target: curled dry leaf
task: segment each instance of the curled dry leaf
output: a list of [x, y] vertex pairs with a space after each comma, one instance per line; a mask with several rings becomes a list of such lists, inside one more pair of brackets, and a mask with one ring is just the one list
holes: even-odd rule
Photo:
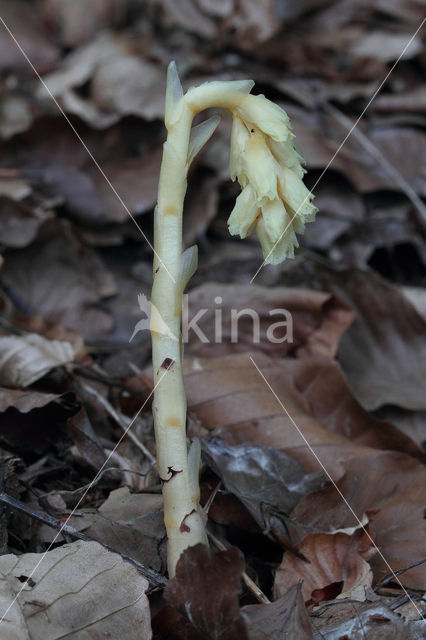
[[324, 477], [322, 472], [315, 472], [311, 474], [304, 474], [300, 464], [293, 458], [283, 452], [267, 446], [253, 443], [246, 443], [236, 446], [231, 446], [219, 438], [213, 438], [202, 442], [203, 451], [209, 465], [221, 479], [226, 489], [238, 497], [262, 528], [270, 529], [270, 516], [280, 514], [289, 515], [302, 496], [314, 491], [324, 485]]
[[[336, 297], [324, 292], [304, 289], [281, 287], [268, 288], [256, 285], [209, 283], [191, 290], [188, 303], [188, 321], [197, 316], [197, 326], [201, 332], [188, 331], [190, 353], [201, 355], [225, 353], [236, 351], [262, 351], [275, 356], [290, 352], [298, 357], [310, 355], [316, 355], [331, 358], [335, 356], [342, 333], [350, 326], [354, 318], [352, 311]], [[220, 345], [215, 339], [220, 329]], [[220, 327], [216, 328], [218, 316]], [[253, 315], [260, 319], [254, 321]]]
[[27, 387], [53, 369], [73, 361], [75, 354], [71, 343], [54, 340], [48, 340], [37, 334], [29, 333], [22, 336], [0, 336], [0, 350], [2, 354], [0, 362], [0, 385], [14, 387]]
[[56, 640], [65, 637], [72, 637], [84, 640], [110, 635], [131, 640], [149, 640], [151, 636], [149, 603], [145, 594], [149, 583], [135, 568], [97, 543], [78, 541], [52, 550], [45, 554], [28, 553], [20, 556], [5, 555], [0, 558], [0, 610], [5, 616], [2, 622], [2, 640], [46, 640], [46, 614], [49, 622], [49, 638]]
[[90, 359], [86, 351], [83, 339], [78, 332], [66, 326], [59, 322], [45, 320], [40, 314], [26, 314], [13, 317], [13, 323], [20, 329], [26, 332], [36, 333], [50, 340], [56, 340], [72, 344], [75, 356], [74, 361], [89, 363]]
[[[359, 519], [366, 513], [370, 513], [369, 528], [377, 545], [387, 562], [378, 554], [373, 560], [373, 568], [376, 582], [391, 573], [418, 561], [424, 557], [424, 542], [426, 535], [426, 522], [424, 518], [424, 510], [426, 502], [426, 470], [424, 465], [403, 454], [392, 452], [379, 452], [370, 464], [362, 457], [356, 457], [344, 463], [345, 474], [336, 484]], [[357, 526], [355, 518], [334, 487], [331, 486], [302, 498], [292, 515], [292, 523], [299, 523], [302, 527], [291, 527], [292, 538], [302, 538], [308, 530], [332, 532], [343, 527]], [[403, 573], [400, 577], [401, 582], [408, 587], [426, 589], [426, 565], [424, 564]]]
[[168, 584], [164, 592], [165, 599], [176, 609], [187, 617], [198, 631], [205, 634], [206, 638], [217, 640], [248, 640], [246, 626], [240, 612], [238, 602], [238, 596], [242, 589], [241, 578], [245, 565], [241, 552], [236, 548], [214, 553], [205, 545], [198, 544], [185, 550], [177, 564], [175, 577]]
[[241, 610], [247, 624], [249, 640], [281, 640], [285, 638], [293, 640], [313, 640], [313, 633], [301, 591], [301, 583], [294, 585], [281, 597], [271, 604], [247, 605]]
[[424, 381], [426, 374], [426, 322], [402, 293], [395, 287], [374, 273], [355, 270], [338, 272], [322, 270], [321, 275], [321, 284], [336, 293], [346, 304], [350, 305], [357, 315], [356, 321], [342, 338], [339, 351], [339, 360], [357, 399], [369, 411], [388, 404], [411, 409], [426, 409], [426, 397], [424, 391]]
[[[298, 548], [308, 562], [289, 552], [285, 553], [281, 564], [276, 573], [275, 584], [276, 593], [282, 593], [298, 580], [303, 580], [302, 593], [305, 600], [311, 600], [334, 599], [335, 596], [327, 597], [327, 587], [336, 583], [342, 582], [339, 592], [344, 593], [351, 592], [351, 598], [365, 600], [365, 589], [371, 586], [373, 575], [367, 560], [373, 556], [376, 552], [370, 539], [362, 529], [358, 529], [351, 536], [344, 533], [327, 534], [317, 533], [307, 535]], [[316, 591], [320, 590], [319, 599]]]
[[[141, 58], [133, 49], [132, 39], [126, 36], [104, 32], [91, 42], [70, 53], [62, 62], [62, 68], [48, 75], [44, 80], [50, 92], [58, 99], [63, 98], [65, 108], [75, 112], [90, 125], [99, 128], [108, 127], [125, 115], [137, 115], [149, 120], [164, 117], [164, 96], [165, 78], [164, 71], [161, 67]], [[90, 80], [89, 97], [85, 100], [74, 91]], [[37, 91], [40, 100], [46, 102], [51, 99], [44, 86]]]

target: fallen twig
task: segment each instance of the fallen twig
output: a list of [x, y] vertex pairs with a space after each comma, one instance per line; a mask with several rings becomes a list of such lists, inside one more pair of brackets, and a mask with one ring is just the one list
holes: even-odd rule
[[51, 527], [72, 538], [90, 542], [96, 542], [112, 553], [118, 554], [125, 561], [129, 563], [137, 569], [149, 582], [151, 586], [151, 590], [155, 589], [164, 588], [167, 584], [167, 579], [155, 571], [146, 567], [137, 561], [124, 555], [120, 552], [94, 538], [76, 530], [68, 524], [64, 524], [61, 518], [56, 518], [44, 512], [32, 509], [24, 503], [3, 492], [0, 495], [0, 502], [1, 502], [18, 511], [24, 513], [30, 517], [39, 521]]
[[420, 560], [405, 567], [397, 571], [390, 574], [383, 579], [376, 585], [375, 584], [374, 590], [377, 591], [384, 586], [390, 582], [396, 577], [404, 573], [410, 569], [421, 565], [426, 562], [426, 556]]

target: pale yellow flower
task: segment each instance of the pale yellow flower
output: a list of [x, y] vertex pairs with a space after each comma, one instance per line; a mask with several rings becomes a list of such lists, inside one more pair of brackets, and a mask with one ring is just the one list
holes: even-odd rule
[[259, 202], [250, 184], [247, 184], [237, 198], [234, 208], [228, 219], [228, 227], [231, 235], [240, 235], [241, 238], [245, 238], [251, 231], [260, 213]]
[[298, 246], [296, 233], [303, 233], [306, 223], [314, 220], [316, 208], [312, 203], [313, 194], [306, 188], [302, 180], [305, 171], [302, 165], [303, 159], [294, 148], [292, 140], [293, 136], [287, 114], [279, 107], [262, 96], [245, 95], [231, 112], [233, 117], [233, 125], [231, 139], [230, 172], [232, 180], [237, 179], [243, 189], [228, 220], [230, 235], [238, 235], [242, 238], [246, 237], [255, 225], [266, 263], [278, 264], [288, 257], [294, 257], [294, 248]]
[[252, 126], [259, 128], [261, 131], [272, 139], [279, 142], [288, 140], [292, 135], [289, 126], [290, 122], [288, 116], [285, 111], [262, 95], [256, 95], [249, 94], [244, 96], [236, 109], [236, 111], [243, 121]]

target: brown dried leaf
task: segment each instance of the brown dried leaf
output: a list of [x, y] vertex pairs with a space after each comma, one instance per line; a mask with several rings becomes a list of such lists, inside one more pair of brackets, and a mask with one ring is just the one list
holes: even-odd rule
[[[426, 197], [426, 181], [419, 158], [425, 157], [426, 151], [426, 134], [413, 128], [392, 126], [378, 126], [368, 131], [368, 138], [377, 148], [387, 160], [418, 194]], [[352, 161], [348, 162], [348, 158], [344, 158], [346, 165], [346, 175], [361, 193], [387, 188], [394, 190], [400, 190], [393, 177], [362, 147], [354, 141], [351, 148]], [[405, 150], [403, 155], [401, 149]]]
[[392, 423], [403, 433], [409, 437], [421, 447], [423, 451], [426, 451], [426, 410], [420, 411], [410, 411], [394, 406], [386, 406], [374, 412], [375, 417]]
[[340, 272], [323, 272], [321, 279], [323, 286], [327, 287], [353, 308], [357, 315], [356, 321], [342, 337], [339, 350], [339, 359], [356, 397], [366, 409], [373, 410], [387, 404], [395, 405], [409, 409], [426, 409], [426, 397], [424, 391], [424, 380], [426, 376], [426, 344], [424, 338], [426, 331], [426, 323], [402, 293], [374, 273], [352, 270]]
[[[188, 303], [188, 316], [189, 320], [196, 316], [200, 310], [207, 310], [200, 315], [197, 325], [208, 340], [201, 342], [194, 332], [188, 332], [190, 352], [197, 355], [222, 354], [245, 351], [260, 351], [274, 356], [289, 352], [298, 356], [316, 355], [331, 358], [335, 356], [341, 335], [353, 320], [353, 313], [337, 298], [323, 292], [304, 289], [280, 287], [268, 288], [255, 285], [208, 283], [190, 291]], [[232, 313], [240, 312], [249, 309], [253, 311], [259, 316], [259, 335], [255, 335], [256, 326], [251, 316], [244, 312], [234, 325], [238, 335], [238, 342], [233, 341], [232, 327]], [[221, 334], [220, 343], [215, 343], [216, 325], [216, 316], [221, 309]]]
[[[365, 412], [353, 397], [336, 363], [321, 359], [312, 359], [271, 361], [261, 354], [257, 354], [254, 360], [290, 415], [281, 406], [246, 354], [219, 358], [187, 360], [185, 381], [188, 394], [188, 407], [206, 429], [223, 438], [231, 445], [249, 441], [268, 445], [285, 451], [301, 463], [305, 471], [318, 470], [320, 466], [306, 444], [307, 440], [330, 474], [337, 479], [342, 473], [341, 461], [357, 455], [373, 456], [378, 450], [372, 447], [404, 449], [417, 456], [420, 452], [415, 444], [391, 425], [378, 421]], [[304, 437], [296, 430], [295, 423]]]
[[72, 346], [75, 354], [74, 361], [89, 363], [90, 359], [87, 353], [83, 339], [78, 332], [58, 322], [50, 321], [45, 320], [40, 314], [26, 314], [13, 317], [13, 324], [25, 332], [29, 332], [36, 333], [50, 340], [57, 340], [63, 342], [69, 342]]
[[303, 580], [302, 593], [305, 600], [334, 599], [335, 596], [329, 597], [326, 591], [322, 594], [312, 593], [318, 590], [322, 590], [334, 583], [342, 582], [340, 593], [350, 592], [355, 593], [365, 599], [365, 589], [372, 584], [372, 572], [366, 560], [376, 553], [371, 541], [363, 530], [359, 529], [351, 535], [343, 533], [328, 534], [316, 533], [307, 535], [297, 548], [309, 562], [305, 561], [289, 552], [285, 553], [281, 564], [276, 573], [275, 584], [275, 589], [278, 593], [286, 591], [298, 580]]
[[[30, 636], [35, 640], [46, 640], [46, 616], [48, 611], [49, 638], [75, 637], [83, 640], [110, 635], [131, 640], [151, 639], [149, 602], [145, 594], [149, 583], [135, 568], [97, 543], [78, 541], [52, 550], [45, 554], [28, 553], [20, 556], [5, 555], [0, 558], [0, 606], [2, 612], [7, 612], [2, 622], [2, 640], [26, 640]], [[29, 575], [31, 580], [25, 582]]]
[[350, 50], [350, 54], [357, 58], [370, 58], [384, 62], [390, 62], [395, 60], [400, 57], [403, 51], [402, 59], [409, 59], [418, 55], [422, 49], [422, 44], [420, 36], [412, 37], [413, 33], [399, 33], [375, 30], [366, 32], [354, 43]]
[[126, 486], [111, 492], [108, 498], [95, 513], [81, 511], [78, 517], [73, 517], [70, 524], [99, 540], [125, 555], [138, 561], [144, 565], [157, 570], [161, 569], [161, 559], [159, 553], [159, 547], [161, 542], [165, 537], [162, 507], [162, 497], [158, 494], [131, 494]]
[[112, 322], [110, 316], [95, 306], [102, 298], [112, 295], [116, 292], [112, 276], [96, 254], [82, 244], [68, 230], [64, 234], [62, 228], [57, 228], [48, 235], [25, 249], [8, 254], [2, 272], [3, 280], [12, 291], [26, 306], [28, 311], [38, 313], [48, 320], [59, 321], [84, 335], [91, 334], [101, 335], [110, 330]]
[[409, 91], [397, 92], [389, 94], [378, 95], [371, 106], [375, 111], [380, 112], [389, 113], [402, 111], [405, 112], [418, 112], [422, 114], [426, 112], [426, 87], [421, 86]]
[[8, 247], [19, 248], [27, 246], [34, 240], [41, 225], [42, 219], [33, 214], [28, 208], [16, 201], [4, 196], [0, 196], [0, 231], [2, 244]]
[[34, 409], [40, 408], [45, 406], [51, 402], [55, 402], [61, 398], [65, 398], [67, 394], [61, 394], [43, 393], [38, 391], [14, 389], [0, 388], [0, 413], [5, 412], [8, 408], [13, 407], [22, 413], [27, 413]]
[[[54, 66], [58, 58], [58, 50], [48, 39], [43, 31], [43, 26], [35, 5], [29, 4], [22, 0], [16, 0], [12, 3], [7, 0], [0, 0], [0, 15], [36, 69], [41, 73], [46, 72]], [[4, 27], [0, 31], [0, 69], [5, 70], [9, 69], [31, 74], [31, 70], [26, 60]]]
[[41, 0], [40, 9], [44, 18], [59, 34], [59, 39], [64, 47], [74, 47], [89, 40], [101, 30], [118, 22], [123, 15], [124, 5], [118, 0], [91, 0], [89, 12], [86, 0], [75, 0], [71, 3], [61, 0]]
[[[373, 125], [365, 133], [381, 155], [386, 159], [417, 193], [426, 196], [426, 182], [419, 159], [425, 155], [426, 145], [426, 135], [420, 130], [405, 126], [386, 125]], [[296, 138], [298, 149], [306, 160], [309, 168], [321, 169], [327, 166], [349, 131], [352, 121], [347, 125], [336, 124], [336, 119], [329, 114], [320, 114], [284, 102], [280, 105], [288, 112]], [[351, 136], [338, 154], [333, 160], [332, 167], [343, 174], [360, 193], [367, 193], [382, 189], [389, 189], [393, 191], [400, 191], [400, 186], [396, 184], [394, 175], [389, 174], [360, 141]]]
[[287, 638], [294, 640], [313, 640], [312, 629], [301, 593], [301, 584], [294, 585], [280, 598], [271, 604], [247, 605], [241, 610], [246, 622], [248, 629], [249, 640], [280, 640]]
[[[111, 162], [103, 165], [103, 170], [124, 202], [128, 210], [134, 214], [142, 214], [153, 208], [156, 202], [158, 179], [162, 155], [162, 148], [148, 151], [141, 157], [122, 160], [118, 162]], [[129, 214], [100, 173], [96, 172], [92, 177], [101, 201], [104, 220], [114, 222], [125, 222], [129, 220]]]
[[[363, 457], [356, 457], [343, 463], [345, 474], [336, 484], [359, 519], [366, 513], [371, 512], [369, 527], [377, 545], [388, 563], [388, 566], [378, 554], [372, 562], [376, 581], [391, 573], [390, 566], [394, 572], [424, 558], [424, 542], [426, 534], [426, 523], [424, 519], [424, 507], [426, 503], [426, 469], [422, 464], [403, 454], [392, 452], [378, 452], [371, 464]], [[292, 515], [292, 520], [302, 524], [301, 530], [297, 528], [292, 534], [301, 537], [312, 527], [315, 531], [331, 531], [356, 525], [356, 520], [334, 487], [329, 487], [302, 498]], [[400, 579], [405, 586], [420, 589], [426, 588], [426, 566], [422, 565], [401, 574]]]
[[242, 589], [241, 578], [245, 565], [241, 552], [235, 547], [215, 554], [205, 545], [199, 544], [189, 548], [181, 555], [176, 568], [176, 575], [168, 584], [164, 593], [166, 600], [189, 619], [197, 630], [205, 634], [206, 638], [213, 640], [247, 640], [247, 630], [238, 606], [238, 596]]
[[[91, 126], [102, 128], [108, 127], [124, 115], [137, 115], [149, 120], [164, 117], [164, 102], [165, 74], [163, 68], [140, 57], [134, 49], [134, 44], [131, 37], [104, 32], [91, 42], [76, 49], [61, 62], [63, 67], [43, 78], [49, 90], [57, 99], [63, 98], [65, 109], [76, 113]], [[89, 98], [83, 98], [73, 91], [90, 80]], [[39, 88], [37, 95], [40, 100], [46, 102], [52, 99], [44, 86]]]
[[218, 3], [211, 0], [181, 0], [178, 6], [173, 0], [161, 0], [163, 11], [163, 21], [168, 26], [178, 27], [196, 34], [201, 37], [210, 40], [220, 37], [224, 42], [229, 41], [243, 49], [247, 49], [265, 41], [278, 31], [280, 24], [280, 18], [275, 3], [271, 0], [264, 0], [260, 3], [255, 0], [242, 0], [236, 3], [231, 0], [222, 0]]

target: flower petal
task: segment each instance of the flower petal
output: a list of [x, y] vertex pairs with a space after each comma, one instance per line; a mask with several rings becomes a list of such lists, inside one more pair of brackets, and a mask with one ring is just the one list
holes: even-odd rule
[[289, 125], [289, 118], [285, 111], [262, 95], [254, 95], [248, 94], [242, 100], [238, 106], [237, 111], [242, 119], [246, 122], [254, 125], [259, 128], [262, 132], [268, 135], [273, 139], [277, 141], [284, 141], [293, 137]]
[[299, 246], [299, 245], [295, 234], [291, 224], [278, 242], [272, 242], [266, 230], [264, 218], [260, 217], [257, 223], [256, 230], [262, 248], [264, 259], [266, 264], [279, 264], [287, 258], [294, 258], [294, 248]]
[[306, 171], [303, 167], [304, 160], [300, 154], [296, 150], [291, 140], [280, 142], [270, 139], [269, 141], [269, 145], [274, 156], [280, 165], [293, 170], [298, 177], [302, 178]]
[[295, 174], [292, 170], [282, 166], [279, 175], [279, 190], [286, 205], [293, 209], [298, 216], [303, 216], [306, 222], [312, 221], [315, 217], [317, 209], [311, 202], [313, 195], [304, 184], [300, 177]]
[[262, 215], [264, 223], [263, 226], [269, 238], [273, 243], [280, 239], [281, 235], [286, 231], [286, 227], [290, 221], [284, 206], [281, 200], [278, 198], [274, 200], [265, 200], [262, 204]]
[[228, 219], [228, 227], [231, 235], [240, 235], [241, 238], [245, 238], [251, 231], [259, 214], [259, 203], [250, 185], [247, 185], [237, 198], [234, 208]]
[[251, 133], [245, 147], [244, 161], [245, 165], [245, 172], [249, 182], [256, 194], [259, 201], [264, 198], [274, 199], [278, 197], [277, 188], [277, 174], [278, 166], [266, 142], [264, 135], [257, 131]]
[[244, 160], [245, 148], [250, 135], [243, 121], [236, 115], [233, 119], [231, 138], [230, 155], [230, 175], [233, 182], [237, 178], [242, 187], [247, 184], [247, 179], [245, 175]]

